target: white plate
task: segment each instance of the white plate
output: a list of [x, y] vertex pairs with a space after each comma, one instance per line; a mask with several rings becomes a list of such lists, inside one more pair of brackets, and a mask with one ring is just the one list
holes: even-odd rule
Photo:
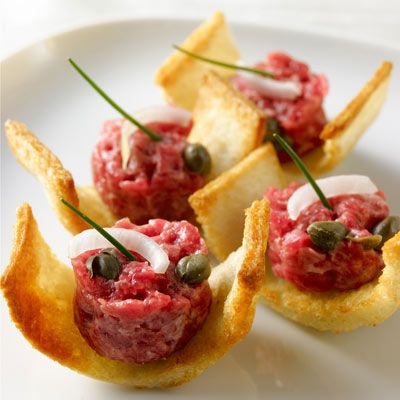
[[[253, 329], [246, 339], [214, 366], [185, 386], [163, 391], [138, 391], [96, 381], [79, 375], [59, 365], [33, 349], [11, 322], [2, 299], [2, 373], [2, 393], [5, 399], [153, 399], [197, 398], [220, 399], [335, 399], [350, 398], [354, 399], [393, 398], [400, 393], [399, 367], [400, 355], [400, 312], [376, 328], [364, 328], [349, 334], [336, 335], [319, 333], [292, 323], [260, 305]], [[122, 105], [131, 110], [162, 101], [159, 91], [152, 83], [154, 73], [160, 63], [171, 51], [171, 43], [180, 42], [198, 22], [174, 20], [131, 20], [98, 25], [79, 29], [50, 38], [32, 46], [5, 60], [2, 66], [2, 118], [13, 118], [26, 122], [44, 143], [58, 155], [80, 184], [90, 183], [90, 154], [103, 120], [117, 115], [68, 65], [65, 58], [72, 56]], [[266, 52], [281, 49], [309, 62], [315, 71], [322, 71], [328, 76], [331, 88], [325, 105], [330, 118], [352, 97], [383, 60], [388, 59], [400, 66], [400, 52], [393, 50], [340, 39], [255, 26], [233, 24], [233, 30], [245, 59], [251, 61], [259, 60]], [[400, 76], [395, 68], [389, 97], [379, 118], [360, 142], [349, 159], [339, 167], [340, 172], [369, 174], [387, 194], [394, 213], [400, 214], [400, 136], [398, 126], [400, 95]], [[2, 136], [1, 161], [2, 192], [1, 227], [1, 264], [4, 270], [9, 256], [16, 207], [26, 200], [31, 204], [42, 231], [56, 253], [66, 260], [66, 245], [69, 235], [63, 230], [50, 209], [38, 182], [15, 162]]]

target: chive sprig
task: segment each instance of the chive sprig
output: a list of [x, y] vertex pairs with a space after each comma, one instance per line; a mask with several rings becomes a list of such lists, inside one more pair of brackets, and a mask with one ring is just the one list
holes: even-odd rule
[[324, 206], [329, 210], [333, 210], [331, 205], [320, 188], [303, 162], [300, 158], [286, 141], [278, 134], [274, 133], [273, 137], [281, 146], [287, 153], [291, 157], [293, 161], [307, 179], [310, 184], [318, 196]]
[[238, 65], [217, 60], [202, 56], [182, 48], [176, 45], [173, 45], [173, 48], [191, 57], [201, 61], [229, 69], [245, 71], [248, 72], [265, 77], [274, 78], [274, 74], [272, 72], [254, 68]]
[[99, 225], [82, 212], [67, 201], [62, 197], [61, 202], [69, 208], [90, 225], [96, 230], [106, 239], [131, 261], [135, 261], [136, 257], [124, 246], [104, 229]]
[[97, 93], [101, 96], [116, 110], [124, 117], [146, 134], [154, 141], [161, 141], [161, 136], [160, 136], [142, 124], [123, 109], [113, 100], [92, 80], [79, 66], [72, 58], [68, 58], [69, 62], [73, 67], [89, 84]]

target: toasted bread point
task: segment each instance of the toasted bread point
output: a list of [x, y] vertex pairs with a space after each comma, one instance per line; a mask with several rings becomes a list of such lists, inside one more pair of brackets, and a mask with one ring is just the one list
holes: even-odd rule
[[63, 198], [82, 211], [103, 226], [111, 226], [116, 221], [116, 217], [111, 213], [98, 196], [94, 188], [90, 187], [76, 188], [74, 182], [72, 175], [63, 166], [59, 159], [43, 144], [39, 140], [25, 125], [19, 122], [8, 120], [5, 125], [5, 131], [10, 147], [18, 162], [31, 173], [36, 176], [43, 186], [50, 203], [54, 209], [58, 218], [65, 228], [73, 234], [79, 233], [83, 230], [90, 228], [83, 220], [61, 203], [60, 199]]
[[232, 87], [229, 82], [210, 70], [204, 77], [203, 82], [193, 114], [194, 125], [188, 140], [193, 143], [201, 143], [206, 147], [212, 158], [212, 169], [207, 178], [209, 181], [235, 165], [261, 144], [265, 131], [265, 115], [241, 94]]
[[400, 306], [400, 232], [387, 242], [383, 248], [383, 258], [385, 265], [381, 275], [373, 281], [357, 289], [343, 292], [318, 293], [299, 290], [286, 280], [275, 277], [269, 265], [266, 265], [266, 281], [262, 291], [262, 300], [269, 306], [286, 317], [304, 325], [309, 326], [321, 331], [331, 331], [337, 333], [351, 331], [362, 326], [375, 326], [390, 317]]
[[[212, 69], [217, 70], [223, 76], [228, 76], [232, 75], [232, 71], [198, 61], [178, 51], [174, 51], [172, 55], [164, 62], [157, 72], [155, 77], [155, 81], [163, 89], [166, 100], [189, 110], [193, 109], [201, 83], [202, 78], [206, 71]], [[230, 63], [235, 63], [239, 58], [239, 53], [232, 39], [229, 29], [221, 12], [216, 12], [211, 18], [203, 23], [196, 29], [191, 34], [181, 45], [182, 48], [197, 54], [207, 57]]]
[[246, 220], [242, 247], [230, 255], [226, 261], [214, 268], [209, 279], [213, 297], [210, 312], [203, 327], [189, 342], [185, 347], [164, 360], [142, 365], [125, 363], [108, 359], [97, 354], [84, 340], [74, 322], [73, 309], [73, 299], [75, 288], [75, 282], [72, 270], [57, 259], [41, 235], [29, 205], [25, 204], [18, 209], [13, 248], [10, 263], [1, 279], [1, 287], [8, 304], [12, 318], [17, 326], [34, 347], [59, 363], [88, 376], [101, 380], [138, 387], [166, 387], [182, 384], [193, 378], [215, 362], [249, 332], [254, 317], [256, 301], [264, 280], [265, 263], [264, 258], [267, 243], [269, 210], [266, 201], [256, 201], [246, 213]]
[[203, 229], [208, 247], [219, 260], [224, 260], [229, 254], [240, 246], [242, 238], [245, 217], [244, 210], [256, 199], [262, 198], [267, 187], [274, 186], [280, 188], [286, 187], [285, 179], [273, 146], [270, 142], [250, 153], [247, 157], [201, 189], [196, 192], [188, 199], [196, 214], [197, 218]]
[[[326, 124], [320, 136], [324, 142], [322, 146], [302, 158], [303, 160], [315, 176], [323, 174], [334, 168], [348, 156], [357, 142], [368, 127], [378, 115], [386, 98], [392, 66], [391, 62], [383, 62], [372, 77], [363, 87], [360, 91], [333, 120]], [[289, 181], [297, 179], [301, 173], [292, 162], [283, 164], [286, 175]]]

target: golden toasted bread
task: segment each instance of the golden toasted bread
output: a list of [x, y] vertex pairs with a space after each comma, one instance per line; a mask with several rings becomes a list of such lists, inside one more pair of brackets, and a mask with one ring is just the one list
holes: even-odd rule
[[8, 142], [12, 151], [19, 163], [23, 166], [41, 182], [45, 190], [47, 196], [59, 219], [67, 230], [74, 234], [81, 232], [89, 227], [83, 220], [61, 203], [60, 199], [63, 198], [82, 211], [103, 226], [112, 226], [117, 219], [102, 201], [93, 187], [76, 187], [72, 175], [63, 166], [59, 159], [43, 144], [39, 140], [25, 125], [19, 122], [8, 120], [5, 125], [5, 131]]
[[29, 205], [25, 204], [18, 209], [13, 248], [10, 262], [1, 280], [1, 287], [8, 304], [12, 318], [17, 326], [34, 347], [59, 363], [81, 373], [97, 379], [138, 387], [167, 387], [185, 383], [213, 364], [249, 332], [254, 317], [256, 301], [264, 280], [264, 260], [267, 242], [269, 210], [266, 201], [256, 201], [246, 213], [246, 220], [242, 246], [228, 257], [226, 261], [213, 269], [209, 281], [212, 292], [212, 303], [210, 312], [202, 329], [193, 337], [185, 347], [164, 360], [142, 365], [125, 363], [108, 359], [97, 354], [84, 340], [74, 322], [73, 309], [73, 301], [75, 282], [72, 269], [59, 261], [41, 236]]
[[[156, 74], [155, 81], [163, 90], [166, 100], [186, 109], [190, 110], [194, 107], [197, 95], [204, 73], [211, 68], [218, 71], [222, 76], [227, 76], [232, 75], [232, 71], [219, 67], [203, 63], [193, 59], [175, 50], [172, 55], [163, 63]], [[190, 35], [180, 46], [187, 50], [206, 57], [213, 58], [230, 63], [235, 63], [239, 58], [239, 53], [232, 39], [229, 29], [221, 12], [216, 12], [210, 19], [206, 21], [193, 31]]]
[[387, 242], [383, 248], [383, 258], [385, 266], [379, 277], [357, 289], [341, 292], [318, 293], [298, 290], [294, 285], [283, 279], [275, 277], [267, 261], [266, 270], [266, 279], [261, 298], [269, 306], [284, 316], [304, 325], [309, 326], [321, 331], [330, 331], [338, 333], [350, 331], [363, 326], [375, 326], [390, 317], [400, 306], [400, 232]]
[[255, 150], [235, 166], [224, 173], [193, 194], [189, 199], [190, 204], [196, 213], [197, 220], [201, 224], [208, 247], [219, 260], [224, 260], [229, 254], [240, 246], [243, 232], [245, 218], [244, 211], [254, 200], [262, 198], [267, 187], [274, 186], [280, 188], [286, 187], [285, 178], [274, 148], [270, 142]]
[[226, 81], [215, 73], [211, 71], [204, 76], [203, 81], [193, 114], [194, 124], [189, 136], [189, 141], [193, 143], [201, 143], [206, 147], [211, 156], [212, 162], [212, 169], [206, 179], [211, 180], [236, 164], [261, 144], [265, 131], [265, 118], [264, 114]]

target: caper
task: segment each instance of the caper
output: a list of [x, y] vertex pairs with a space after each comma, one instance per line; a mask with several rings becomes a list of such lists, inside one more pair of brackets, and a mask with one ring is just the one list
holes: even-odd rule
[[180, 259], [176, 267], [176, 273], [180, 280], [188, 284], [194, 285], [199, 283], [205, 280], [210, 276], [211, 270], [211, 266], [208, 257], [202, 254], [193, 254]]
[[211, 163], [212, 163], [210, 155], [206, 148], [202, 145], [198, 143], [191, 143], [187, 144], [184, 150], [183, 155], [184, 160], [188, 168], [192, 171], [197, 173], [202, 176], [206, 175], [210, 172], [211, 168]]
[[275, 118], [268, 118], [266, 123], [267, 133], [268, 134], [272, 136], [273, 133], [281, 134], [281, 131], [279, 123], [277, 119]]
[[364, 237], [358, 237], [360, 238], [349, 236], [349, 234], [346, 238], [362, 245], [365, 250], [369, 250], [377, 248], [381, 243], [382, 241], [382, 236], [380, 235], [372, 235]]
[[[293, 146], [293, 139], [289, 136], [283, 133], [282, 133], [278, 120], [274, 118], [269, 118], [267, 121], [266, 134], [263, 141], [264, 143], [273, 141], [273, 135], [276, 134], [280, 135], [290, 146]], [[280, 144], [275, 141], [273, 143], [277, 151], [284, 151]]]
[[307, 231], [313, 243], [321, 249], [326, 252], [334, 250], [337, 245], [344, 239], [349, 231], [347, 227], [343, 224], [337, 221], [319, 221], [313, 223], [308, 226]]
[[376, 225], [372, 230], [373, 235], [380, 235], [382, 236], [382, 240], [379, 247], [382, 247], [385, 242], [391, 238], [398, 232], [400, 231], [400, 217], [398, 216], [389, 216]]
[[108, 280], [117, 278], [120, 272], [120, 262], [116, 253], [113, 249], [106, 249], [96, 255], [92, 256], [88, 259], [86, 263], [86, 267], [91, 273], [91, 277], [98, 275], [103, 277]]

